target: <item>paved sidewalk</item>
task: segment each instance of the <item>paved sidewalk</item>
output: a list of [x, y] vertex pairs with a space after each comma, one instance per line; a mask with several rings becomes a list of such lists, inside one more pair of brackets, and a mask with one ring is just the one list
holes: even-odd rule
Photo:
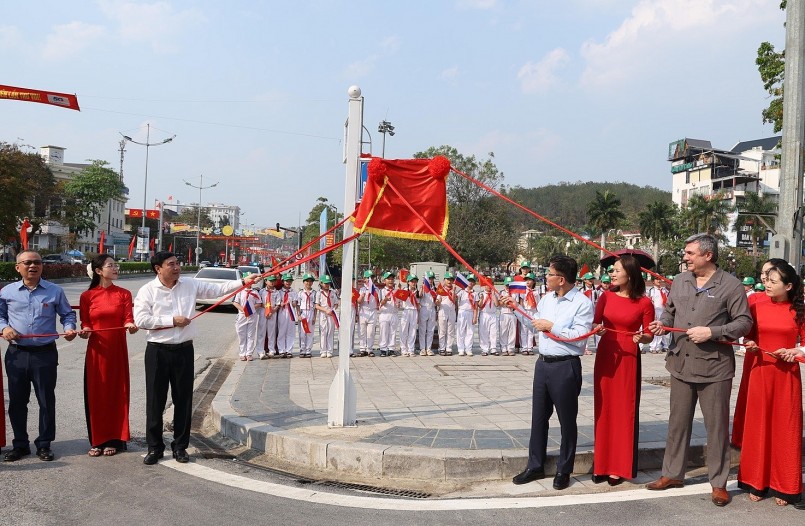
[[[237, 362], [213, 403], [213, 418], [221, 434], [264, 453], [278, 466], [308, 476], [347, 481], [413, 487], [433, 486], [445, 490], [484, 481], [508, 481], [525, 467], [531, 419], [531, 391], [535, 356], [475, 356], [469, 357], [369, 357], [351, 359], [351, 369], [357, 392], [357, 426], [353, 428], [328, 428], [327, 423], [328, 393], [338, 366], [338, 358], [324, 359], [319, 357]], [[657, 477], [664, 449], [669, 407], [668, 374], [664, 367], [664, 354], [642, 355], [642, 391], [640, 409], [639, 466], [641, 473], [635, 482], [645, 482]], [[591, 473], [593, 438], [593, 356], [583, 356], [583, 384], [579, 402], [579, 436], [575, 469], [576, 474]], [[692, 440], [692, 467], [701, 466], [706, 435], [698, 406]], [[559, 426], [555, 414], [551, 422], [548, 473], [552, 472], [559, 445]], [[733, 407], [737, 394], [743, 358], [737, 356], [737, 372], [732, 395]], [[531, 492], [550, 487], [550, 477], [545, 488], [538, 483], [523, 486]], [[589, 476], [576, 480], [585, 486]]]

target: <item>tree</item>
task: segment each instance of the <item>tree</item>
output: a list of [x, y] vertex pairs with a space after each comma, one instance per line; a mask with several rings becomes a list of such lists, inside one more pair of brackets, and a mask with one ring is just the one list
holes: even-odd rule
[[[768, 42], [762, 42], [758, 49], [756, 63], [764, 88], [768, 92], [771, 99], [768, 107], [762, 110], [763, 123], [773, 123], [775, 133], [782, 131], [783, 105], [783, 87], [785, 64], [785, 50], [777, 52], [772, 44]], [[786, 6], [786, 0], [781, 0], [780, 9], [784, 10]]]
[[110, 199], [121, 199], [125, 188], [117, 173], [110, 169], [106, 161], [98, 160], [90, 160], [91, 164], [66, 182], [63, 187], [65, 199], [64, 216], [63, 221], [73, 234], [91, 233], [96, 229], [97, 221], [101, 214], [103, 207], [107, 205]]
[[733, 230], [738, 231], [743, 227], [747, 227], [752, 241], [752, 253], [753, 263], [757, 264], [758, 248], [758, 244], [766, 238], [768, 230], [774, 228], [777, 205], [776, 201], [771, 200], [767, 195], [762, 195], [752, 192], [746, 192], [744, 199], [738, 206], [738, 215]]
[[50, 218], [50, 201], [56, 190], [55, 178], [41, 156], [36, 153], [26, 153], [20, 150], [19, 146], [0, 142], [0, 236], [5, 240], [14, 239], [15, 249], [19, 250], [19, 225], [24, 217], [28, 217], [32, 225], [32, 233], [38, 232], [44, 222]]
[[[602, 192], [596, 191], [595, 200], [588, 204], [588, 222], [595, 232], [601, 232], [601, 247], [606, 248], [606, 237], [609, 230], [617, 227], [621, 221], [625, 220], [625, 216], [621, 210], [621, 201], [613, 193], [608, 190]], [[603, 257], [603, 251], [600, 256]]]
[[675, 225], [674, 218], [678, 212], [676, 204], [662, 201], [657, 201], [648, 205], [645, 210], [638, 214], [638, 221], [641, 234], [644, 238], [651, 240], [654, 260], [659, 264], [660, 252], [660, 244], [662, 239], [670, 237], [673, 234]]
[[730, 208], [726, 201], [722, 197], [721, 193], [708, 196], [710, 199], [698, 194], [694, 195], [689, 198], [687, 204], [682, 213], [682, 223], [685, 228], [686, 232], [691, 234], [705, 231], [708, 233], [723, 237], [723, 232], [729, 224], [729, 216]]
[[[324, 197], [319, 197], [316, 203], [309, 213], [307, 221], [302, 231], [302, 245], [306, 244], [312, 240], [320, 236], [320, 220], [322, 212], [327, 208], [327, 223], [326, 230], [328, 230], [338, 223], [344, 216], [339, 214], [335, 206], [329, 203], [328, 199]], [[340, 248], [326, 253], [326, 261], [328, 268], [332, 269], [340, 264], [342, 257], [342, 251]], [[319, 242], [311, 246], [311, 252], [318, 251], [320, 246]], [[336, 229], [333, 233], [337, 235], [341, 233], [340, 229]], [[312, 264], [318, 263], [317, 259], [309, 263]], [[320, 274], [324, 273], [324, 269], [319, 269]]]
[[185, 224], [194, 226], [200, 223], [201, 229], [215, 227], [215, 224], [207, 211], [206, 212], [202, 206], [200, 220], [198, 215], [199, 211], [199, 206], [189, 206], [183, 208], [181, 212], [172, 218], [171, 222], [176, 223]]

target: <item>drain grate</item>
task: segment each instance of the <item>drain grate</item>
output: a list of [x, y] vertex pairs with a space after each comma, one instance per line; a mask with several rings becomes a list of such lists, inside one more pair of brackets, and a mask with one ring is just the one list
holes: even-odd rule
[[300, 479], [297, 482], [304, 484], [308, 484], [362, 492], [416, 499], [426, 499], [431, 497], [430, 493], [413, 490], [395, 489], [378, 487], [361, 484], [349, 483], [325, 480], [315, 481]]

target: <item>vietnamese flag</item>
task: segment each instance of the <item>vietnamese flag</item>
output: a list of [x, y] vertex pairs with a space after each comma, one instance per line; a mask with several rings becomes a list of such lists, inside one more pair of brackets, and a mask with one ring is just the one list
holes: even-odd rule
[[32, 227], [27, 217], [25, 217], [20, 228], [20, 239], [23, 250], [28, 250], [28, 228]]
[[438, 295], [445, 296], [449, 296], [449, 294], [445, 288], [443, 287], [441, 283], [437, 285], [437, 287], [436, 291]]
[[103, 229], [100, 234], [100, 240], [98, 248], [98, 252], [99, 254], [104, 252], [105, 240], [105, 232]]
[[352, 293], [352, 302], [353, 304], [357, 304], [357, 302], [360, 296], [359, 291], [355, 288], [353, 286]]
[[393, 296], [397, 299], [401, 301], [405, 301], [409, 298], [410, 294], [411, 293], [407, 290], [403, 289], [397, 289], [393, 294]]
[[579, 277], [583, 276], [588, 273], [590, 272], [589, 266], [585, 263], [581, 268], [579, 271]]
[[173, 252], [173, 244], [171, 243], [168, 248], [168, 252]]
[[308, 322], [307, 318], [303, 318], [301, 321], [301, 325], [303, 330], [305, 334], [309, 334], [312, 332]]
[[399, 272], [399, 277], [400, 281], [404, 283], [407, 282], [407, 278], [409, 274], [409, 270], [407, 269], [400, 269]]
[[154, 250], [155, 246], [155, 238], [151, 238], [150, 240], [149, 247], [151, 250]]
[[131, 259], [134, 249], [136, 242], [136, 235], [132, 235], [132, 238], [130, 244], [129, 243], [128, 259]]

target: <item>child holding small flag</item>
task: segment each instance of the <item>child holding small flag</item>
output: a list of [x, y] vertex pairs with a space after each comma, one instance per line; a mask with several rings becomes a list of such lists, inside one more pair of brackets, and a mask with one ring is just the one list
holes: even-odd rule
[[[536, 278], [535, 274], [530, 272], [525, 275], [526, 290], [525, 293], [520, 295], [520, 304], [527, 315], [532, 318], [536, 315], [539, 298], [539, 293], [535, 290]], [[526, 319], [520, 323], [520, 335], [521, 351], [523, 355], [532, 355], [536, 343], [537, 335], [530, 320]]]
[[235, 326], [239, 342], [239, 356], [241, 361], [252, 361], [256, 343], [259, 316], [258, 311], [263, 305], [263, 300], [259, 291], [252, 287], [259, 287], [260, 283], [244, 289], [237, 293], [233, 299], [233, 304], [238, 311]]
[[298, 296], [296, 291], [292, 290], [293, 276], [289, 274], [283, 274], [282, 279], [283, 287], [278, 294], [280, 301], [275, 308], [277, 309], [277, 322], [278, 326], [277, 343], [278, 353], [281, 358], [291, 358], [295, 339], [295, 325], [298, 320], [297, 308], [298, 304]]
[[337, 310], [339, 305], [339, 299], [337, 295], [331, 288], [332, 280], [329, 275], [323, 275], [320, 280], [320, 289], [315, 306], [319, 316], [320, 345], [322, 358], [329, 358], [333, 356], [334, 344], [334, 333], [336, 328], [339, 328], [339, 323]]
[[359, 309], [359, 327], [360, 331], [359, 352], [359, 356], [374, 356], [373, 347], [374, 349], [376, 327], [379, 304], [378, 290], [373, 281], [374, 275], [370, 269], [364, 272], [365, 283], [360, 290], [358, 299]]
[[511, 293], [511, 286], [514, 282], [512, 277], [508, 276], [504, 278], [504, 289], [500, 295], [500, 333], [501, 355], [515, 356], [515, 346], [517, 326], [517, 319], [514, 313], [514, 309], [510, 305], [507, 300], [514, 297]]
[[438, 308], [439, 352], [441, 356], [452, 356], [452, 350], [456, 337], [456, 320], [457, 316], [455, 298], [454, 282], [455, 278], [452, 273], [448, 272], [444, 276], [444, 282], [437, 287], [437, 293], [436, 304]]
[[317, 312], [315, 308], [316, 300], [316, 291], [312, 289], [312, 285], [315, 280], [314, 276], [308, 272], [303, 275], [303, 288], [298, 295], [300, 320], [299, 328], [300, 336], [300, 357], [312, 357], [313, 335]]
[[395, 297], [395, 291], [394, 287], [395, 275], [391, 272], [386, 272], [382, 275], [386, 286], [379, 291], [379, 314], [378, 319], [380, 327], [380, 340], [379, 344], [380, 352], [380, 356], [394, 356], [394, 325], [397, 320], [398, 312], [398, 301]]
[[434, 273], [428, 270], [423, 280], [423, 285], [421, 289], [417, 291], [417, 297], [419, 301], [419, 319], [418, 323], [420, 354], [422, 356], [434, 356], [432, 348], [434, 332], [436, 324], [436, 305], [435, 303], [436, 295], [434, 283]]
[[498, 325], [497, 312], [499, 304], [499, 300], [495, 296], [493, 288], [492, 276], [486, 275], [483, 284], [483, 289], [479, 294], [476, 313], [476, 318], [475, 322], [478, 326], [480, 348], [482, 356], [493, 355], [498, 355]]
[[460, 272], [457, 272], [455, 281], [456, 285], [459, 289], [456, 294], [457, 312], [456, 329], [457, 347], [459, 356], [473, 356], [472, 347], [474, 334], [473, 325], [476, 319], [476, 304], [475, 293], [473, 290], [476, 280], [475, 276], [471, 275], [465, 278]]
[[407, 276], [408, 289], [399, 295], [401, 299], [403, 309], [401, 323], [400, 338], [401, 356], [414, 356], [414, 348], [418, 323], [419, 302], [416, 296], [417, 291], [418, 277], [412, 273]]
[[277, 275], [271, 275], [266, 278], [265, 303], [265, 348], [267, 351], [267, 355], [262, 355], [261, 360], [267, 357], [274, 357], [277, 353], [277, 321], [278, 317], [277, 313], [283, 300], [275, 286], [277, 279]]

